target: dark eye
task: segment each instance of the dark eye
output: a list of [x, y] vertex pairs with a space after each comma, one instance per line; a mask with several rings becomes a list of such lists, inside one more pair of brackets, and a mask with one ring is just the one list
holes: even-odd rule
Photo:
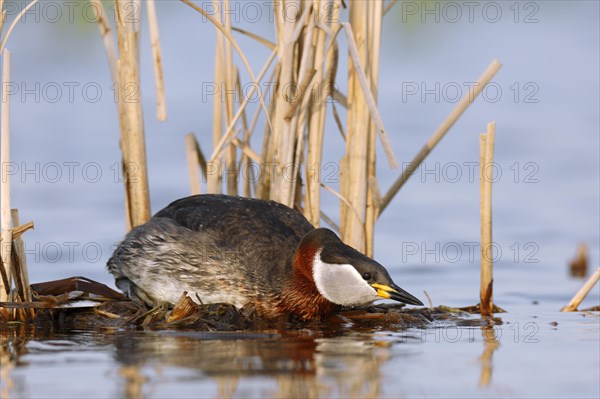
[[366, 272], [362, 274], [363, 279], [366, 280], [370, 280], [372, 277], [370, 273]]

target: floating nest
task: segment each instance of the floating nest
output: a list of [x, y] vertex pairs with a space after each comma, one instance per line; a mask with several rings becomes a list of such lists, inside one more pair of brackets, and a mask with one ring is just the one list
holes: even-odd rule
[[[358, 309], [346, 309], [320, 321], [303, 321], [292, 316], [287, 316], [276, 319], [264, 319], [259, 316], [251, 304], [239, 309], [226, 303], [206, 304], [197, 304], [184, 293], [174, 308], [159, 306], [151, 309], [129, 299], [105, 285], [83, 277], [65, 279], [31, 285], [34, 300], [30, 302], [0, 302], [0, 323], [20, 323], [33, 324], [38, 327], [65, 330], [95, 330], [107, 328], [121, 328], [163, 330], [226, 331], [307, 328], [331, 328], [366, 327], [393, 331], [413, 328], [422, 329], [449, 326], [491, 327], [503, 323], [499, 317], [477, 317], [480, 307], [454, 308], [443, 306], [427, 308], [415, 308], [405, 309], [403, 304], [380, 304]], [[35, 309], [35, 317], [30, 317], [31, 309]], [[503, 312], [498, 307], [494, 312]]]

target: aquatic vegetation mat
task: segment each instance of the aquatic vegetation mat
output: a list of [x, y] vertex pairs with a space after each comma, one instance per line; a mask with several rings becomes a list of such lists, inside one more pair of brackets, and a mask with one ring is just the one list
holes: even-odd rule
[[[0, 302], [0, 324], [11, 323], [5, 313], [18, 309], [32, 308], [36, 310], [36, 317], [28, 322], [43, 328], [54, 328], [69, 330], [91, 330], [103, 328], [123, 328], [159, 330], [229, 331], [323, 327], [333, 328], [364, 327], [394, 330], [435, 328], [441, 326], [491, 326], [503, 324], [499, 317], [481, 317], [473, 315], [479, 313], [479, 307], [455, 308], [443, 306], [424, 308], [406, 308], [401, 304], [378, 304], [358, 309], [344, 309], [323, 320], [305, 321], [289, 316], [273, 319], [263, 319], [250, 304], [240, 309], [230, 304], [198, 304], [184, 294], [173, 308], [163, 305], [151, 308], [130, 300], [123, 295], [100, 283], [81, 277], [67, 279], [59, 280], [32, 285], [33, 302]], [[495, 312], [503, 312], [497, 307]]]

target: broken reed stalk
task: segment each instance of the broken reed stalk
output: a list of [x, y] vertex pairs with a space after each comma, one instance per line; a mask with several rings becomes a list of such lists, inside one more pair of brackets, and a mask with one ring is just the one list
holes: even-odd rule
[[139, 69], [139, 33], [140, 15], [131, 16], [131, 4], [136, 12], [140, 12], [141, 2], [137, 0], [132, 2], [123, 0], [115, 0], [115, 17], [119, 52], [118, 69], [118, 100], [121, 122], [121, 143], [124, 165], [124, 175], [129, 218], [129, 226], [134, 227], [144, 223], [150, 218], [150, 201], [149, 197], [147, 167]]
[[596, 271], [585, 283], [582, 287], [571, 300], [568, 305], [562, 308], [560, 312], [570, 312], [577, 311], [577, 308], [579, 305], [595, 285], [600, 279], [600, 266]]
[[10, 229], [11, 225], [10, 182], [10, 176], [5, 174], [5, 166], [10, 165], [10, 98], [4, 90], [10, 81], [10, 51], [6, 48], [2, 53], [3, 57], [2, 70], [2, 101], [0, 115], [2, 119], [0, 123], [1, 135], [0, 141], [1, 149], [0, 157], [1, 173], [0, 185], [1, 189], [0, 200], [1, 233], [2, 241], [0, 247], [3, 273], [6, 277], [6, 281], [0, 278], [0, 302], [4, 302], [8, 301], [11, 288], [11, 282], [10, 277], [12, 273], [12, 232]]
[[[480, 286], [480, 312], [482, 316], [489, 316], [493, 314], [493, 303], [492, 299], [493, 291], [493, 252], [492, 229], [492, 204], [493, 156], [495, 137], [495, 122], [492, 122], [487, 125], [487, 134], [480, 134], [480, 230], [481, 267]], [[492, 173], [488, 176], [488, 170]]]
[[201, 194], [201, 187], [200, 183], [201, 181], [199, 168], [200, 166], [200, 158], [197, 150], [198, 146], [194, 133], [190, 133], [185, 136], [185, 143], [186, 155], [190, 185], [191, 195]]
[[[33, 228], [33, 223], [30, 222], [23, 226], [20, 225], [19, 214], [18, 209], [11, 209], [11, 213], [12, 225], [15, 226], [12, 230], [13, 259], [14, 263], [13, 268], [13, 274], [19, 300], [28, 303], [32, 302], [32, 295], [29, 280], [27, 263], [23, 239], [21, 237], [22, 233], [18, 235], [14, 232], [18, 229], [25, 231], [30, 228]], [[15, 310], [17, 320], [32, 320], [35, 316], [35, 311], [32, 307], [28, 309], [21, 309]]]
[[379, 217], [394, 197], [423, 161], [435, 147], [464, 112], [474, 101], [484, 88], [495, 75], [502, 66], [498, 60], [493, 60], [492, 62], [478, 80], [475, 85], [473, 92], [469, 91], [460, 101], [450, 114], [438, 128], [403, 172], [390, 188], [383, 199], [379, 211]]
[[160, 42], [160, 38], [156, 13], [155, 0], [146, 0], [148, 22], [149, 26], [151, 46], [154, 70], [156, 98], [157, 112], [156, 116], [159, 121], [165, 121], [167, 118], [166, 99], [164, 87], [164, 83]]

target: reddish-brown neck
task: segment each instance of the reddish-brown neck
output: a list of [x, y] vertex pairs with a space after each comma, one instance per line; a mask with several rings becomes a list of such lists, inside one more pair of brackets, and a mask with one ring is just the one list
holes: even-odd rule
[[304, 319], [312, 319], [321, 318], [331, 313], [336, 310], [338, 306], [329, 301], [320, 294], [315, 284], [313, 276], [313, 262], [319, 248], [312, 243], [303, 243], [297, 250], [293, 260], [292, 271], [291, 277], [287, 284], [282, 291], [280, 296], [280, 300], [277, 306], [278, 310], [282, 313], [292, 313]]
[[313, 282], [314, 286], [313, 269], [313, 263], [317, 253], [320, 248], [312, 242], [306, 242], [302, 241], [296, 251], [293, 259], [292, 270], [294, 279], [303, 278]]

